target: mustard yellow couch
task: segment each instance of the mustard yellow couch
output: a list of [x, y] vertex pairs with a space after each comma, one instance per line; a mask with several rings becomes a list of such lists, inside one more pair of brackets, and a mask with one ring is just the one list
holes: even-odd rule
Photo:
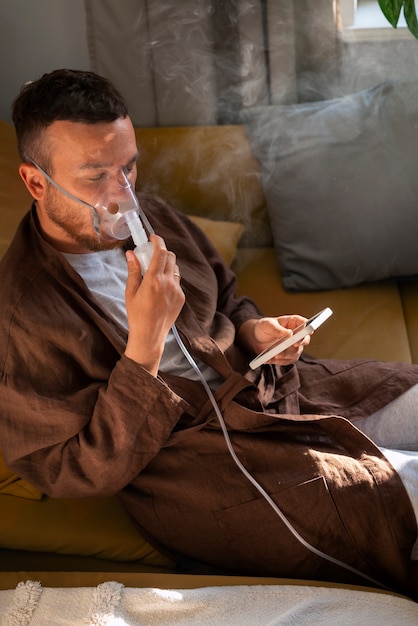
[[[258, 163], [252, 153], [244, 126], [138, 129], [137, 135], [140, 152], [138, 188], [157, 193], [194, 218], [208, 233], [237, 274], [239, 292], [251, 295], [266, 314], [297, 312], [309, 316], [328, 305], [335, 311], [332, 319], [313, 336], [309, 352], [320, 357], [361, 358], [418, 362], [418, 330], [416, 320], [418, 294], [416, 282], [400, 283], [388, 281], [339, 290], [304, 293], [288, 293], [283, 289], [269, 225]], [[0, 588], [6, 588], [24, 572], [35, 571], [44, 584], [86, 585], [86, 578], [80, 572], [95, 572], [95, 584], [106, 578], [106, 572], [117, 572], [138, 584], [138, 571], [151, 575], [162, 572], [170, 577], [175, 571], [175, 565], [143, 540], [115, 498], [79, 501], [50, 499], [10, 472], [0, 457]], [[5, 122], [0, 122], [0, 254], [4, 253], [21, 218], [28, 208], [31, 200], [18, 175], [18, 158], [13, 128]]]

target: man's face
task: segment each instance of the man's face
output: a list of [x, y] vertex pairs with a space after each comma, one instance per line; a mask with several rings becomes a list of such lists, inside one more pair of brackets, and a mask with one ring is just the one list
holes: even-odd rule
[[[136, 162], [138, 155], [134, 130], [129, 117], [108, 123], [87, 124], [64, 121], [56, 121], [46, 130], [45, 145], [51, 157], [52, 168], [49, 174], [62, 188], [83, 201], [94, 206], [103, 193], [119, 193], [120, 173], [123, 167], [129, 174], [129, 180], [134, 187], [136, 176]], [[87, 252], [111, 248], [120, 245], [120, 241], [104, 241], [99, 239], [94, 229], [93, 214], [92, 209], [80, 203], [70, 199], [50, 183], [45, 186], [44, 195], [38, 199], [37, 212], [41, 227], [44, 233], [59, 250], [70, 252]]]

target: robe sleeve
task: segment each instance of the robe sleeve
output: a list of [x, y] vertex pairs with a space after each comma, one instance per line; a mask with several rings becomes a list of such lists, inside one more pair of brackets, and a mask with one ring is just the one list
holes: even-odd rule
[[75, 387], [67, 394], [61, 393], [55, 397], [46, 393], [42, 396], [26, 376], [26, 383], [13, 384], [9, 377], [3, 380], [0, 403], [3, 424], [1, 438], [6, 462], [10, 468], [43, 492], [53, 497], [79, 497], [111, 495], [118, 492], [145, 468], [164, 445], [185, 409], [185, 403], [161, 380], [154, 377], [123, 354], [112, 371], [107, 382], [94, 381], [82, 388]]

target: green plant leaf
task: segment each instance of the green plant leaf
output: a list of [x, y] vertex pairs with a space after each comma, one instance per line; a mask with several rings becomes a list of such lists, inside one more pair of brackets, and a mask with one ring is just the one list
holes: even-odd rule
[[386, 18], [395, 29], [397, 26], [401, 10], [405, 0], [378, 0], [381, 9]]
[[404, 12], [405, 20], [407, 24], [409, 31], [418, 39], [418, 23], [414, 0], [404, 0]]

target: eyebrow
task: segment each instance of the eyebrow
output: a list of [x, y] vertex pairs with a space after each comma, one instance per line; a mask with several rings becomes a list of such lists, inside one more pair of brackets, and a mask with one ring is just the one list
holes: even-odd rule
[[[101, 169], [106, 169], [110, 167], [111, 167], [111, 165], [107, 163], [101, 162], [89, 162], [82, 164], [79, 168], [80, 170]], [[139, 150], [137, 150], [136, 154], [124, 165], [127, 166], [132, 165], [138, 160], [139, 156]]]

